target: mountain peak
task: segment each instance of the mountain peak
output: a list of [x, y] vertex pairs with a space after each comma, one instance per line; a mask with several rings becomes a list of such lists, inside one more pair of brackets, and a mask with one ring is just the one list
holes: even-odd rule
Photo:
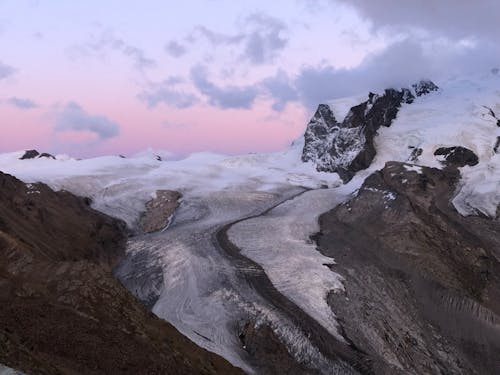
[[383, 94], [379, 95], [370, 92], [367, 100], [351, 108], [342, 123], [337, 122], [330, 107], [321, 103], [308, 125], [304, 136], [305, 142], [302, 157], [303, 162], [313, 161], [318, 171], [335, 172], [345, 181], [350, 180], [357, 171], [368, 168], [376, 154], [373, 139], [378, 129], [382, 126], [389, 127], [395, 118], [402, 104], [410, 104], [418, 97], [438, 90], [438, 86], [429, 80], [424, 80], [412, 85], [413, 92], [408, 88], [394, 89], [390, 88], [385, 90]]

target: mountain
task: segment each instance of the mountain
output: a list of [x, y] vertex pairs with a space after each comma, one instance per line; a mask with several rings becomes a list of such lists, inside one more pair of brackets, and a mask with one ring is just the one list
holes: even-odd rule
[[[93, 209], [126, 222], [128, 236], [122, 259], [112, 272], [133, 296], [163, 321], [168, 322], [195, 344], [220, 356], [249, 374], [498, 374], [499, 271], [500, 165], [498, 115], [500, 111], [500, 75], [491, 73], [436, 82], [424, 81], [414, 86], [336, 100], [320, 105], [303, 136], [286, 149], [275, 153], [229, 156], [203, 152], [175, 162], [149, 151], [129, 158], [109, 156], [80, 160], [65, 157], [21, 159], [26, 151], [0, 155], [0, 168], [29, 184], [41, 181], [57, 191], [65, 190], [87, 199]], [[143, 349], [157, 353], [156, 344]]]
[[412, 104], [416, 98], [438, 90], [437, 86], [432, 81], [421, 81], [411, 86], [411, 90], [406, 88], [398, 90], [392, 89], [386, 89], [382, 95], [370, 93], [367, 100], [351, 108], [342, 122], [338, 123], [331, 109], [327, 104], [321, 104], [307, 126], [304, 137], [305, 141], [302, 156], [304, 162], [314, 162], [318, 171], [334, 172], [339, 174], [344, 181], [349, 181], [356, 172], [369, 167], [376, 154], [374, 139], [380, 127], [389, 127], [396, 117], [401, 106], [405, 104]]
[[147, 311], [112, 275], [112, 269], [123, 256], [126, 236], [124, 223], [91, 209], [88, 200], [78, 198], [67, 192], [54, 192], [44, 184], [25, 184], [11, 176], [0, 172], [0, 305], [0, 363], [30, 374], [211, 374], [220, 373], [237, 374], [242, 373], [219, 357], [197, 347], [168, 324]]
[[321, 216], [319, 233], [316, 237], [319, 252], [337, 260], [338, 264], [334, 269], [344, 277], [345, 290], [341, 293], [330, 293], [328, 302], [342, 325], [346, 339], [363, 353], [373, 372], [379, 374], [496, 374], [500, 368], [500, 330], [500, 221], [478, 216], [462, 217], [451, 204], [461, 173], [455, 168], [437, 169], [390, 161], [383, 169], [374, 173], [367, 178], [355, 197]]

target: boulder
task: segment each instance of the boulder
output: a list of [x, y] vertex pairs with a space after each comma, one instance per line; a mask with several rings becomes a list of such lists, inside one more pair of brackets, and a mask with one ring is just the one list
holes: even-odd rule
[[477, 165], [479, 161], [477, 155], [471, 150], [461, 146], [454, 146], [452, 147], [442, 147], [437, 149], [434, 153], [435, 156], [439, 156], [443, 157], [442, 163], [448, 166], [463, 167], [467, 165], [472, 166]]

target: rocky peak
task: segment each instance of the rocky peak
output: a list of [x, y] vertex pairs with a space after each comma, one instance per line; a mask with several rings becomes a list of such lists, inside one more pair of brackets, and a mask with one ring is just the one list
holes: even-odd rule
[[395, 89], [387, 89], [380, 95], [369, 93], [367, 100], [351, 108], [342, 123], [338, 123], [328, 105], [320, 104], [315, 114], [309, 123], [305, 133], [305, 143], [302, 155], [302, 161], [315, 163], [317, 171], [333, 172], [338, 173], [344, 181], [349, 181], [357, 171], [368, 168], [376, 154], [373, 139], [381, 126], [389, 127], [395, 119], [402, 104], [412, 104], [416, 96], [420, 96], [437, 90], [437, 86], [430, 81], [422, 81], [412, 86], [415, 96], [409, 88]]
[[439, 89], [439, 87], [429, 80], [421, 80], [421, 81], [417, 83], [412, 85], [412, 87], [417, 97], [428, 94]]

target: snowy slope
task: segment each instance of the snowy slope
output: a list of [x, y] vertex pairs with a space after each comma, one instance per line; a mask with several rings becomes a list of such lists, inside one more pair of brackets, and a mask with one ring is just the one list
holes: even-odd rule
[[43, 182], [57, 190], [67, 190], [79, 195], [92, 198], [94, 208], [125, 220], [130, 226], [134, 225], [140, 213], [144, 208], [144, 203], [152, 197], [157, 189], [168, 189], [180, 191], [185, 198], [203, 196], [213, 192], [239, 188], [243, 185], [247, 190], [264, 191], [271, 190], [283, 185], [293, 185], [314, 188], [324, 186], [336, 186], [341, 183], [335, 174], [317, 173], [313, 167], [300, 161], [302, 145], [299, 141], [289, 148], [281, 152], [269, 154], [250, 154], [238, 156], [228, 156], [211, 153], [197, 153], [179, 161], [159, 161], [154, 153], [146, 152], [131, 158], [123, 158], [116, 156], [107, 156], [90, 159], [77, 160], [64, 156], [56, 156], [56, 160], [42, 158], [26, 160], [19, 160], [25, 151], [4, 154], [0, 154], [0, 170], [13, 175], [26, 182]]
[[500, 114], [500, 76], [493, 73], [469, 79], [455, 79], [441, 83], [439, 91], [417, 98], [413, 104], [401, 108], [397, 118], [389, 128], [381, 128], [375, 142], [377, 154], [370, 169], [381, 169], [387, 160], [408, 161], [414, 148], [422, 148], [422, 153], [415, 164], [442, 168], [442, 165], [434, 154], [435, 150], [440, 147], [463, 146], [473, 151], [479, 157], [479, 165], [461, 168], [462, 183], [453, 202], [458, 211], [465, 216], [479, 212], [494, 218], [500, 201], [500, 156], [494, 152], [495, 143], [500, 134], [500, 129], [497, 125], [498, 120], [491, 115], [490, 109], [496, 114]]

